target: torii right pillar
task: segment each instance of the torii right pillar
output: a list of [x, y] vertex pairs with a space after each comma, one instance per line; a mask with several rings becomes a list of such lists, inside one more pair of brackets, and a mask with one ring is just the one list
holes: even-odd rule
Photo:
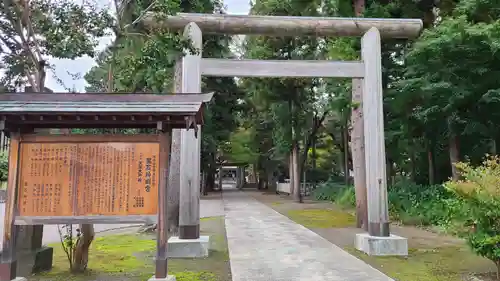
[[379, 30], [373, 27], [362, 36], [361, 47], [362, 59], [364, 64], [365, 74], [362, 85], [363, 97], [364, 142], [365, 148], [366, 177], [368, 212], [368, 233], [356, 234], [355, 245], [357, 249], [370, 255], [385, 256], [389, 255], [404, 256], [408, 255], [408, 243], [406, 238], [390, 234], [389, 222], [387, 189], [384, 124], [381, 51], [381, 42]]

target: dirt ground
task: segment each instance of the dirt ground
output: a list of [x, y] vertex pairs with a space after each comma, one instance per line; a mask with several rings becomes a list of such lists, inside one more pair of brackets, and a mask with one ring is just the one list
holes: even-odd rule
[[[60, 245], [54, 243], [54, 266], [52, 271], [27, 277], [29, 281], [146, 281], [154, 274], [154, 261], [156, 246], [156, 234], [138, 234], [130, 232], [100, 237], [94, 241], [90, 251], [89, 268], [85, 274], [75, 275], [68, 273], [68, 262]], [[175, 275], [178, 281], [232, 281], [231, 275], [225, 225], [223, 217], [210, 217], [201, 219], [201, 235], [210, 235], [210, 250], [208, 258], [201, 258], [169, 259], [169, 274]]]
[[[471, 274], [493, 272], [495, 267], [491, 261], [478, 257], [472, 253], [461, 239], [443, 234], [428, 231], [416, 227], [391, 225], [391, 233], [408, 238], [409, 248], [409, 257], [376, 257], [368, 256], [354, 249], [354, 238], [356, 233], [360, 233], [363, 231], [355, 227], [355, 219], [353, 210], [344, 210], [329, 202], [320, 202], [309, 199], [304, 200], [302, 204], [293, 202], [291, 196], [248, 191], [256, 199], [298, 223], [302, 224], [329, 241], [368, 263], [396, 280], [405, 281], [448, 281], [475, 280], [470, 278]], [[481, 276], [481, 280], [489, 280]]]

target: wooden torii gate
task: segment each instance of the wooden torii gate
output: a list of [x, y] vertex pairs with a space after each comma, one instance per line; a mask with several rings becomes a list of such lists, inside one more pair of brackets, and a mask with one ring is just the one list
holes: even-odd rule
[[[151, 27], [163, 27], [173, 31], [184, 30], [184, 36], [191, 39], [194, 48], [199, 50], [197, 54], [189, 53], [179, 60], [176, 68], [177, 92], [200, 92], [201, 76], [239, 77], [336, 77], [353, 79], [353, 94], [362, 95], [364, 128], [358, 127], [365, 132], [365, 138], [355, 145], [361, 152], [364, 147], [366, 162], [366, 200], [364, 204], [368, 214], [368, 234], [358, 235], [356, 239], [357, 248], [371, 254], [407, 254], [407, 241], [403, 238], [395, 238], [389, 231], [383, 115], [381, 53], [381, 38], [414, 38], [419, 36], [423, 26], [422, 20], [417, 19], [344, 18], [240, 15], [202, 14], [181, 13], [171, 16], [148, 13], [143, 20], [144, 24]], [[294, 60], [249, 60], [201, 58], [202, 32], [209, 34], [235, 34], [282, 36], [362, 36], [362, 61]], [[186, 170], [181, 167], [200, 167], [199, 142], [187, 132], [174, 132], [174, 141], [182, 136], [181, 148], [173, 151], [174, 155], [179, 155], [172, 164], [180, 167], [178, 175], [171, 175], [171, 180], [177, 179], [180, 186], [180, 237], [199, 237], [199, 168]], [[373, 253], [366, 245], [374, 243], [380, 245], [393, 241], [402, 245], [401, 251], [394, 252], [385, 246]], [[198, 147], [187, 152], [183, 147]], [[193, 180], [193, 185], [184, 184]]]

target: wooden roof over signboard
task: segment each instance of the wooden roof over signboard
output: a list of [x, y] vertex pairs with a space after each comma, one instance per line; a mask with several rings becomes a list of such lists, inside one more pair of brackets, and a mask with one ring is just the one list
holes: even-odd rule
[[188, 119], [197, 124], [202, 124], [202, 118], [203, 104], [211, 100], [213, 93], [203, 94], [196, 93], [166, 94], [132, 93], [128, 94], [118, 93], [15, 93], [11, 94], [0, 94], [0, 120], [3, 124], [4, 129], [24, 127], [37, 128], [155, 128], [160, 121], [175, 127], [186, 128]]

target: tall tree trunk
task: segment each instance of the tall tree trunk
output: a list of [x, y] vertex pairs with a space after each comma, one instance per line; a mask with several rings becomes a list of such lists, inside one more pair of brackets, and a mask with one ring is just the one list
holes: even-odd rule
[[341, 130], [342, 134], [343, 152], [342, 150], [343, 155], [343, 159], [344, 179], [345, 184], [347, 185], [350, 183], [350, 179], [349, 158], [349, 151], [348, 146], [349, 148], [348, 137], [348, 130], [347, 125], [343, 126], [342, 126]]
[[265, 167], [266, 167], [265, 171], [266, 177], [266, 188], [267, 190], [272, 192], [276, 192], [277, 188], [277, 183], [276, 185], [277, 178], [275, 177], [276, 167], [273, 162], [269, 159], [267, 159]]
[[218, 174], [218, 190], [222, 191], [223, 179], [223, 165], [221, 164], [219, 164], [218, 169], [219, 173]]
[[264, 189], [268, 190], [269, 186], [269, 179], [270, 181], [269, 175], [268, 171], [269, 173], [268, 168], [266, 163], [266, 168], [264, 170], [262, 174], [262, 178], [264, 183], [263, 184], [263, 189]]
[[449, 150], [450, 162], [452, 170], [452, 179], [456, 181], [460, 179], [460, 175], [458, 170], [455, 166], [455, 163], [458, 163], [460, 160], [459, 147], [459, 143], [458, 136], [453, 133], [451, 133], [449, 139]]
[[416, 179], [416, 152], [414, 140], [412, 140], [412, 144], [410, 150], [410, 167], [411, 171], [410, 178], [411, 181], [415, 181]]
[[347, 186], [347, 177], [345, 176], [346, 172], [346, 167], [345, 162], [344, 153], [343, 149], [340, 149], [340, 153], [341, 152], [338, 157], [339, 159], [339, 164], [340, 162], [338, 169], [339, 172], [344, 175], [344, 182]]
[[290, 193], [291, 195], [295, 194], [295, 181], [293, 165], [293, 148], [290, 153], [289, 160], [289, 177], [290, 183], [289, 181]]
[[[316, 159], [317, 157], [316, 152], [317, 136], [315, 135], [316, 136], [312, 136], [312, 155], [311, 163], [313, 174], [314, 175], [316, 175]], [[316, 187], [316, 183], [317, 179], [316, 176], [313, 180], [313, 191]]]
[[409, 169], [410, 173], [409, 177], [410, 181], [414, 182], [416, 179], [416, 148], [417, 146], [415, 142], [416, 137], [410, 134], [409, 139], [408, 149], [410, 150], [408, 151], [409, 157]]
[[356, 202], [356, 226], [368, 230], [367, 190], [366, 189], [366, 176], [364, 138], [364, 125], [362, 111], [362, 97], [363, 93], [362, 84], [362, 80], [358, 79], [353, 79], [352, 90], [352, 98], [353, 104], [356, 104], [360, 105], [352, 109], [351, 121], [352, 125], [351, 143], [351, 147], [353, 163], [354, 179]]
[[216, 180], [215, 174], [216, 170], [212, 167], [211, 168], [207, 174], [206, 185], [206, 191], [207, 193], [204, 195], [208, 195], [208, 190], [209, 191], [214, 191], [215, 187], [215, 178]]
[[392, 186], [394, 183], [394, 173], [395, 175], [394, 166], [394, 162], [392, 160], [388, 160], [390, 161], [387, 161], [387, 172], [388, 178], [387, 180], [388, 186]]
[[298, 144], [294, 142], [292, 149], [292, 159], [293, 175], [294, 183], [293, 183], [295, 191], [294, 194], [294, 198], [296, 202], [301, 203], [302, 203], [302, 194], [300, 186], [300, 178], [299, 161], [299, 157]]
[[263, 175], [259, 171], [258, 180], [257, 189], [259, 190], [263, 190], [265, 186], [265, 180]]
[[277, 193], [277, 179], [275, 176], [275, 175], [274, 171], [268, 171], [267, 175], [268, 191], [270, 192]]
[[346, 185], [349, 184], [349, 149], [349, 145], [348, 136], [349, 132], [347, 126], [348, 125], [344, 126], [341, 126], [340, 135], [340, 140], [337, 140], [334, 134], [330, 132], [326, 132], [331, 138], [335, 145], [336, 146], [337, 146], [341, 153], [339, 156], [339, 163], [341, 163], [339, 168], [337, 169], [344, 174], [344, 181]]
[[428, 163], [429, 185], [434, 185], [435, 181], [435, 166], [434, 162], [433, 145], [434, 145], [432, 141], [428, 141], [427, 153]]
[[295, 198], [297, 190], [296, 179], [296, 175], [294, 166], [295, 164], [294, 153], [295, 139], [294, 122], [295, 118], [294, 117], [293, 102], [290, 98], [290, 100], [288, 100], [288, 108], [290, 116], [290, 121], [291, 125], [290, 127], [289, 136], [292, 142], [292, 146], [290, 152], [289, 168], [290, 180], [290, 194], [294, 196], [294, 198]]
[[251, 166], [251, 170], [252, 169], [250, 174], [251, 176], [251, 178], [249, 178], [249, 182], [254, 183], [256, 183], [257, 175], [256, 164], [252, 164]]
[[89, 249], [93, 240], [95, 236], [94, 228], [92, 224], [81, 224], [80, 227], [81, 235], [82, 235], [75, 246], [74, 250], [72, 267], [71, 272], [82, 272], [86, 270], [88, 265]]
[[[310, 135], [305, 135], [304, 140], [304, 150], [301, 157], [300, 158], [297, 154], [297, 159], [300, 160], [298, 166], [299, 164], [299, 173], [301, 174], [305, 174], [307, 164], [309, 147], [310, 148], [311, 148], [313, 141], [316, 137], [318, 130], [327, 116], [328, 112], [326, 112], [320, 117], [319, 118], [316, 114], [313, 118]], [[297, 143], [297, 153], [299, 153], [299, 146]]]

